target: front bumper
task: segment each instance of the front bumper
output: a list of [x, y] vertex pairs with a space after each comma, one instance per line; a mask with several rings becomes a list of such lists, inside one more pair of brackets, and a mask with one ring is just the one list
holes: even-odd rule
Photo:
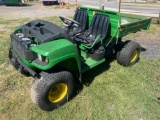
[[27, 72], [34, 77], [34, 78], [39, 76], [39, 74], [37, 73], [32, 69], [24, 64], [19, 57], [15, 51], [11, 48], [10, 48], [9, 52], [9, 56], [10, 62], [18, 71], [22, 73]]

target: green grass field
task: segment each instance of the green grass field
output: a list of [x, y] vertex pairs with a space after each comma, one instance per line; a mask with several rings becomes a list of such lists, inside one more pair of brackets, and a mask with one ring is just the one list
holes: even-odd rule
[[[30, 96], [30, 88], [33, 78], [31, 77], [26, 77], [22, 75], [18, 72], [9, 64], [8, 55], [8, 50], [10, 41], [9, 37], [11, 32], [13, 32], [15, 26], [20, 25], [25, 23], [32, 19], [25, 19], [5, 20], [0, 16], [0, 56], [1, 54], [0, 61], [0, 120], [160, 120], [160, 100], [157, 99], [160, 98], [160, 59], [150, 60], [147, 59], [142, 56], [139, 62], [131, 67], [124, 67], [120, 65], [113, 59], [107, 59], [109, 61], [89, 71], [83, 75], [83, 85], [77, 84], [75, 90], [74, 95], [70, 102], [51, 112], [46, 112], [41, 110], [31, 101]], [[58, 17], [53, 19], [53, 18], [44, 18], [44, 19], [60, 24]], [[153, 31], [149, 32], [148, 30], [148, 34], [152, 34]], [[156, 25], [152, 25], [151, 29]]]

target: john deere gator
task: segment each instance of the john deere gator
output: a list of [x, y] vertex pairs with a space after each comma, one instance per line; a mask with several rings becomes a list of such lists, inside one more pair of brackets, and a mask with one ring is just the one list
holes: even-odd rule
[[134, 64], [139, 60], [141, 48], [137, 42], [133, 41], [122, 41], [122, 37], [123, 37], [131, 33], [135, 33], [143, 29], [148, 29], [150, 25], [151, 19], [143, 16], [129, 15], [113, 11], [97, 9], [85, 7], [79, 7], [72, 19], [62, 16], [60, 18], [65, 28], [62, 28], [53, 23], [43, 20], [34, 20], [27, 23], [16, 28], [16, 30], [10, 35], [11, 41], [9, 52], [9, 58], [12, 65], [20, 72], [25, 75], [30, 75], [34, 77], [34, 81], [31, 88], [31, 99], [37, 106], [43, 110], [50, 111], [69, 101], [69, 100], [73, 93], [76, 80], [82, 80], [83, 73], [99, 65], [108, 60], [106, 57], [107, 56], [112, 54], [116, 56], [116, 59], [118, 63], [124, 66], [130, 66]]

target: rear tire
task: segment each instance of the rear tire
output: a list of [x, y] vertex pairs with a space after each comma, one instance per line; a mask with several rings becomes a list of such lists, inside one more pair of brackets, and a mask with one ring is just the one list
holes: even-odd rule
[[139, 59], [141, 48], [139, 43], [132, 41], [128, 41], [130, 42], [127, 42], [123, 44], [121, 44], [120, 48], [117, 53], [116, 58], [118, 63], [124, 66], [130, 66], [136, 63]]
[[71, 73], [67, 71], [58, 71], [60, 72], [49, 73], [43, 72], [39, 75], [41, 75], [41, 78], [39, 79], [35, 79], [31, 87], [31, 98], [34, 103], [41, 109], [46, 111], [50, 111], [69, 101], [69, 99], [71, 96], [73, 92], [73, 81], [74, 79]]

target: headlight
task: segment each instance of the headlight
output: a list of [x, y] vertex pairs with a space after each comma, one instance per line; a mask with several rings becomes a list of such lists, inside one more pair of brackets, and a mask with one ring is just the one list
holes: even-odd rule
[[49, 59], [48, 61], [48, 57], [40, 55], [41, 54], [37, 54], [39, 60], [42, 62], [48, 63]]
[[50, 62], [49, 61], [48, 57], [42, 57], [42, 61], [46, 63]]
[[42, 56], [39, 54], [37, 54], [39, 60], [42, 61]]

